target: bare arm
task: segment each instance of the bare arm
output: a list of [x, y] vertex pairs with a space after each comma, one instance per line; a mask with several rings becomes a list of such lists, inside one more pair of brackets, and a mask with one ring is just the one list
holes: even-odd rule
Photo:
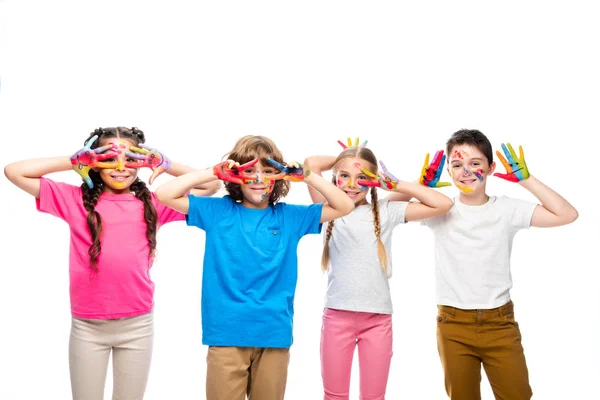
[[[336, 159], [337, 158], [333, 156], [319, 155], [314, 155], [316, 156], [311, 156], [305, 159], [304, 164], [311, 170], [312, 174], [316, 174], [322, 177], [322, 172], [332, 169]], [[317, 190], [308, 184], [308, 189], [313, 203], [325, 203], [326, 201], [325, 197]]]
[[311, 188], [320, 194], [326, 202], [323, 206], [320, 222], [323, 223], [338, 218], [342, 217], [350, 213], [354, 208], [354, 203], [340, 188], [327, 181], [319, 174], [312, 173], [305, 177], [304, 181]]
[[[221, 187], [221, 180], [215, 180], [195, 187], [191, 190], [191, 194], [198, 196], [210, 196], [216, 193]], [[170, 175], [176, 177], [186, 174], [191, 172], [198, 171], [197, 169], [186, 165], [175, 162], [172, 162], [171, 166], [166, 172]]]
[[20, 161], [9, 164], [4, 168], [5, 175], [10, 181], [21, 189], [39, 199], [40, 193], [40, 177], [50, 173], [71, 170], [72, 167], [69, 156], [61, 156], [59, 157], [40, 158]]
[[568, 224], [574, 222], [578, 217], [578, 212], [570, 203], [557, 193], [531, 175], [526, 179], [518, 183], [525, 188], [535, 196], [541, 203], [534, 211], [531, 222], [531, 226], [538, 227], [553, 227]]
[[196, 170], [177, 177], [163, 184], [156, 189], [155, 193], [159, 201], [169, 207], [187, 215], [189, 208], [189, 201], [187, 194], [192, 188], [205, 185], [213, 182], [218, 179], [214, 174], [212, 169], [206, 169], [204, 170]]
[[421, 202], [410, 202], [406, 209], [405, 218], [406, 222], [415, 221], [434, 216], [441, 215], [449, 211], [453, 205], [453, 201], [446, 196], [430, 188], [415, 182], [409, 182], [399, 181], [396, 188], [392, 192], [391, 196], [395, 195], [404, 196], [411, 198], [415, 198]]

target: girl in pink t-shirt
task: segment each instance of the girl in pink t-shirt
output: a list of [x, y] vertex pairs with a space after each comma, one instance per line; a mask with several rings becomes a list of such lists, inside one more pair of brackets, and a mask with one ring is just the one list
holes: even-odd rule
[[[83, 148], [71, 156], [35, 159], [12, 163], [5, 167], [5, 174], [11, 182], [35, 197], [38, 210], [61, 218], [70, 225], [70, 249], [69, 264], [72, 323], [69, 350], [71, 385], [74, 399], [102, 399], [109, 357], [113, 350], [113, 398], [141, 399], [144, 394], [151, 360], [153, 331], [153, 320], [152, 316], [154, 285], [149, 275], [156, 248], [156, 232], [163, 224], [184, 219], [184, 215], [161, 204], [138, 176], [139, 167], [150, 167], [153, 171], [150, 182], [163, 171], [177, 177], [194, 169], [171, 161], [160, 152], [144, 145], [145, 137], [141, 129], [118, 128], [98, 128], [90, 134]], [[72, 167], [85, 181], [80, 187], [53, 181], [42, 176], [47, 174], [71, 169]], [[194, 195], [211, 195], [219, 189], [218, 182], [195, 190]]]

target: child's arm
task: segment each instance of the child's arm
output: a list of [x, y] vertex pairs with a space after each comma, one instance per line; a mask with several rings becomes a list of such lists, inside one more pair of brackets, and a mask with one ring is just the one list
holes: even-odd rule
[[530, 174], [524, 158], [523, 146], [519, 146], [519, 157], [515, 152], [510, 143], [500, 145], [506, 158], [498, 151], [495, 152], [506, 169], [506, 173], [496, 173], [493, 175], [512, 182], [517, 182], [533, 194], [541, 203], [535, 208], [530, 225], [536, 227], [550, 227], [559, 226], [571, 223], [578, 218], [578, 213], [575, 208], [557, 193], [532, 176]]
[[325, 201], [323, 205], [320, 222], [327, 222], [344, 216], [348, 214], [353, 210], [355, 206], [352, 200], [339, 188], [326, 180], [318, 174], [314, 174], [309, 172], [309, 173], [305, 175], [304, 182], [323, 197]]
[[50, 173], [71, 170], [72, 166], [69, 156], [59, 156], [61, 157], [40, 158], [20, 161], [9, 164], [4, 168], [5, 176], [14, 184], [34, 197], [39, 198], [40, 194], [40, 177]]
[[[315, 175], [322, 176], [322, 171], [327, 171], [332, 169], [336, 159], [337, 158], [333, 156], [319, 155], [314, 155], [316, 156], [311, 156], [305, 159], [304, 163], [307, 168], [311, 170], [312, 174], [317, 174]], [[317, 190], [308, 184], [308, 189], [313, 203], [325, 203], [326, 201], [325, 197]]]
[[535, 208], [531, 221], [531, 226], [538, 227], [552, 227], [564, 225], [574, 222], [578, 217], [578, 211], [564, 198], [534, 177], [530, 175], [527, 179], [520, 181], [519, 184], [524, 187], [536, 197], [542, 203]]
[[415, 182], [407, 182], [399, 181], [397, 185], [390, 197], [396, 194], [411, 198], [416, 198], [421, 203], [412, 202], [407, 205], [405, 213], [405, 218], [406, 222], [412, 221], [416, 221], [427, 218], [444, 214], [452, 208], [453, 202], [450, 198], [426, 186]]
[[[214, 194], [221, 188], [221, 184], [220, 180], [214, 180], [214, 181], [203, 184], [195, 187], [191, 189], [190, 193], [196, 196], [210, 196]], [[170, 175], [176, 177], [198, 170], [194, 168], [177, 162], [172, 162], [171, 166], [166, 172]]]
[[163, 184], [156, 189], [155, 194], [160, 202], [182, 213], [187, 214], [189, 209], [189, 200], [187, 194], [192, 188], [200, 186], [205, 187], [205, 185], [211, 183], [217, 179], [212, 169], [206, 169], [204, 170], [196, 170], [177, 177]]

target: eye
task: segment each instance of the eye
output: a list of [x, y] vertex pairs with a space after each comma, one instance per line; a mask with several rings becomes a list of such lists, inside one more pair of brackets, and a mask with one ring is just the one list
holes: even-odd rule
[[106, 159], [105, 161], [110, 162], [116, 162], [116, 159], [114, 158], [108, 158], [110, 159]]
[[267, 169], [263, 171], [263, 174], [267, 175], [271, 175], [275, 173], [276, 172], [272, 169]]
[[478, 162], [474, 162], [473, 164], [474, 166], [478, 166], [481, 164]]
[[126, 162], [134, 162], [137, 160], [133, 158], [128, 158], [127, 157]]
[[350, 176], [349, 175], [345, 173], [342, 173], [341, 172], [340, 177], [346, 179]]
[[459, 164], [454, 164], [450, 167], [455, 169], [457, 168], [461, 168], [461, 165]]
[[368, 178], [364, 175], [360, 175], [358, 178], [358, 180], [367, 180]]

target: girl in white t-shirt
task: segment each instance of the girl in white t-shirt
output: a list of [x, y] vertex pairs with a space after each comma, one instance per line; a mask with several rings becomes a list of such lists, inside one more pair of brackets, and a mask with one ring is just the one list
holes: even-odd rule
[[[372, 151], [363, 145], [358, 146], [358, 138], [353, 146], [350, 139], [347, 146], [340, 142], [345, 149], [337, 156], [313, 156], [306, 159], [305, 164], [316, 174], [332, 169], [333, 175], [332, 182], [344, 191], [355, 203], [355, 210], [348, 215], [328, 223], [322, 261], [322, 269], [328, 272], [328, 285], [323, 320], [321, 343], [321, 363], [324, 388], [324, 399], [348, 399], [353, 352], [358, 345], [360, 373], [360, 396], [362, 400], [384, 399], [392, 353], [392, 305], [388, 281], [392, 268], [390, 248], [393, 228], [399, 224], [443, 214], [451, 208], [452, 202], [449, 198], [423, 185], [398, 180], [382, 166], [383, 172], [378, 174], [377, 160]], [[321, 203], [325, 200], [319, 193], [308, 188], [314, 203]], [[421, 202], [394, 201], [395, 192], [402, 197], [414, 197]], [[393, 192], [386, 198], [378, 199], [377, 187]]]

